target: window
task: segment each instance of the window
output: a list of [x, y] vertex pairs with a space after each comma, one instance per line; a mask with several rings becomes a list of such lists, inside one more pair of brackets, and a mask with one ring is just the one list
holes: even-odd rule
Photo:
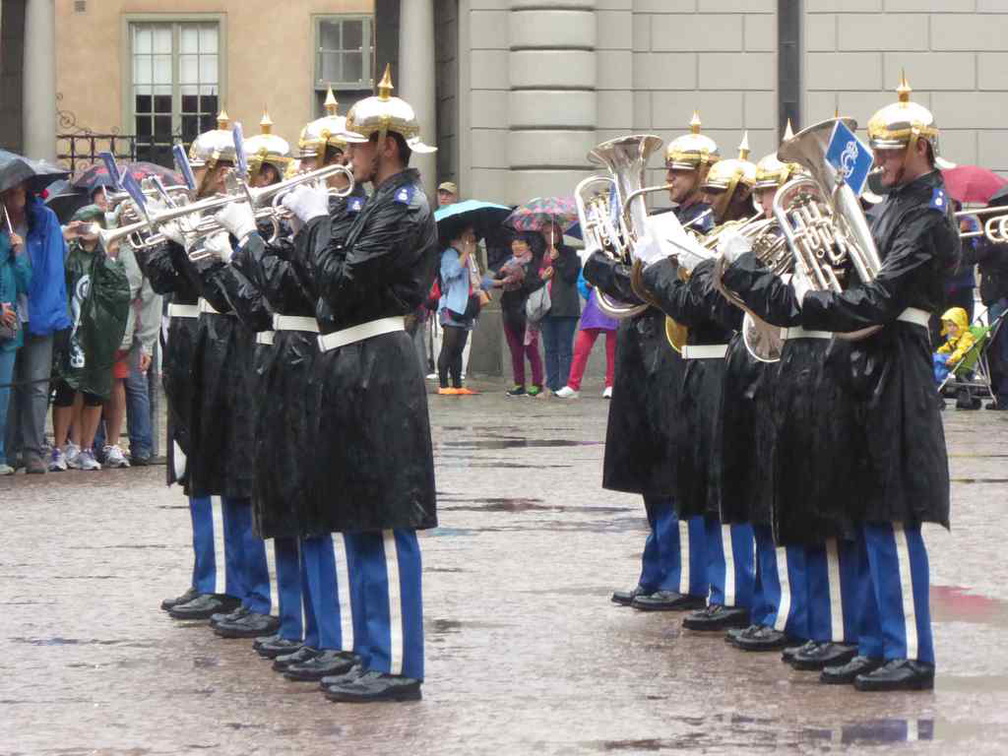
[[355, 90], [371, 89], [372, 67], [372, 19], [367, 16], [315, 16], [316, 59], [315, 64], [315, 90], [324, 92], [330, 84], [334, 89]]
[[132, 66], [132, 102], [134, 126], [137, 139], [137, 159], [168, 165], [172, 164], [171, 149], [176, 136], [188, 146], [199, 133], [213, 128], [219, 105], [218, 45], [219, 41], [218, 23], [213, 22], [178, 22], [174, 23], [130, 23]]

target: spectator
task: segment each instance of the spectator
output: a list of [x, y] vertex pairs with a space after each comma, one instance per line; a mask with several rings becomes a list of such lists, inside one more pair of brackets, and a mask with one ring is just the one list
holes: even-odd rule
[[[120, 264], [109, 259], [99, 245], [96, 235], [82, 234], [71, 240], [65, 266], [67, 288], [71, 293], [68, 309], [71, 328], [66, 338], [61, 339], [54, 362], [56, 378], [56, 395], [53, 412], [54, 443], [49, 463], [50, 472], [69, 469], [98, 470], [102, 467], [95, 458], [92, 449], [95, 434], [101, 419], [102, 405], [111, 392], [112, 371], [116, 350], [126, 326], [130, 299], [129, 284]], [[94, 204], [77, 210], [73, 219], [103, 225], [104, 213]]]
[[[480, 309], [479, 287], [474, 287], [471, 263], [477, 247], [476, 238], [472, 227], [465, 227], [453, 238], [442, 254], [439, 271], [439, 279], [442, 293], [439, 300], [438, 317], [443, 332], [441, 349], [438, 359], [439, 394], [471, 394], [476, 392], [463, 388], [461, 379], [464, 348], [470, 332], [473, 328]], [[449, 387], [449, 374], [452, 383]]]
[[153, 452], [153, 421], [151, 395], [151, 372], [161, 326], [163, 298], [154, 292], [148, 279], [144, 277], [137, 304], [137, 318], [134, 340], [130, 355], [130, 374], [125, 384], [127, 419], [127, 425], [130, 442], [130, 464], [136, 466], [149, 465]]
[[578, 289], [586, 301], [580, 322], [580, 327], [575, 344], [573, 358], [567, 385], [557, 392], [559, 398], [578, 398], [580, 390], [581, 383], [591, 350], [599, 334], [605, 332], [606, 370], [603, 398], [611, 398], [614, 372], [617, 321], [601, 313], [596, 301], [596, 290], [584, 279], [583, 270], [578, 279]]
[[[542, 286], [544, 282], [536, 273], [539, 267], [532, 247], [541, 245], [542, 237], [538, 232], [517, 235], [511, 242], [512, 256], [505, 261], [496, 272], [489, 275], [488, 282], [491, 287], [504, 289], [500, 301], [505, 334], [511, 355], [514, 385], [507, 393], [511, 396], [537, 396], [542, 390], [543, 369], [538, 347], [538, 331], [530, 331], [526, 335], [526, 301], [530, 293]], [[527, 357], [530, 364], [532, 375], [532, 385], [526, 391], [524, 362]]]
[[4, 446], [6, 433], [8, 407], [10, 399], [10, 384], [13, 376], [15, 359], [24, 339], [24, 333], [18, 314], [18, 299], [29, 291], [31, 276], [31, 269], [21, 237], [9, 234], [5, 231], [0, 237], [0, 475], [10, 475], [14, 473], [14, 467], [8, 464]]
[[547, 392], [557, 393], [565, 384], [571, 368], [573, 340], [580, 315], [580, 306], [577, 283], [581, 267], [580, 259], [574, 250], [563, 243], [562, 229], [554, 224], [549, 224], [542, 230], [545, 248], [540, 276], [546, 283], [550, 292], [550, 309], [540, 324], [544, 346]]
[[[1008, 308], [1008, 244], [995, 244], [983, 239], [971, 248], [963, 247], [963, 265], [977, 264], [980, 275], [980, 299], [987, 308], [988, 323], [993, 324]], [[988, 358], [991, 370], [992, 390], [995, 400], [987, 405], [987, 409], [1008, 410], [1008, 328], [1003, 323], [988, 347]]]
[[460, 200], [457, 186], [454, 182], [446, 181], [438, 185], [437, 193], [438, 207], [442, 207], [456, 203]]
[[6, 454], [12, 462], [20, 451], [27, 473], [45, 473], [47, 468], [43, 459], [49, 383], [52, 367], [54, 334], [69, 327], [64, 262], [66, 247], [59, 222], [55, 214], [22, 183], [6, 190], [0, 195], [15, 235], [24, 240], [32, 273], [27, 295], [18, 295], [18, 313], [24, 332], [24, 344], [17, 352], [13, 377], [14, 389], [8, 415]]

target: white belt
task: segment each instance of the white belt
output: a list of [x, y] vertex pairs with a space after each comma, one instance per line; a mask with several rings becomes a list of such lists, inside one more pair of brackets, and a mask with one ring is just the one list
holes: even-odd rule
[[168, 315], [171, 319], [173, 317], [186, 318], [197, 318], [199, 313], [198, 305], [170, 303], [168, 307]]
[[921, 326], [927, 328], [929, 327], [930, 315], [927, 311], [917, 308], [909, 307], [899, 314], [897, 320]]
[[202, 314], [231, 315], [235, 314], [233, 312], [223, 313], [216, 310], [208, 301], [203, 298], [199, 298], [197, 308], [198, 306], [198, 312]]
[[809, 339], [830, 339], [834, 336], [833, 332], [816, 330], [807, 330], [801, 327], [792, 327], [782, 329], [782, 340], [789, 340], [804, 338]]
[[274, 331], [261, 331], [256, 333], [256, 344], [271, 346], [274, 344]]
[[394, 316], [371, 321], [345, 329], [319, 336], [318, 340], [320, 351], [326, 352], [360, 341], [381, 335], [405, 330], [404, 316]]
[[274, 314], [273, 319], [273, 328], [277, 331], [299, 331], [319, 333], [318, 323], [314, 317]]
[[683, 345], [681, 355], [684, 360], [705, 359], [723, 359], [726, 355], [728, 344], [714, 344], [710, 345]]

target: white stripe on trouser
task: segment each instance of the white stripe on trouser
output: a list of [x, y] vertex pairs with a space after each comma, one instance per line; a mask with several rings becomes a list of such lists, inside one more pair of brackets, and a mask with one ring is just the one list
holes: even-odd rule
[[779, 545], [775, 550], [780, 595], [774, 627], [778, 632], [784, 632], [791, 607], [791, 592], [787, 560], [787, 548]]
[[736, 588], [735, 583], [734, 560], [731, 525], [722, 524], [721, 540], [724, 554], [725, 570], [724, 595], [724, 605], [730, 607], [735, 607], [735, 592]]
[[276, 568], [275, 539], [271, 538], [264, 540], [269, 581], [270, 614], [274, 616], [279, 616], [278, 585]]
[[215, 583], [214, 592], [218, 594], [226, 594], [226, 558], [223, 510], [223, 506], [221, 498], [217, 496], [210, 497], [212, 518], [215, 571]]
[[384, 530], [383, 535], [389, 602], [390, 638], [390, 675], [402, 675], [404, 648], [400, 587], [396, 541], [393, 530]]
[[919, 724], [918, 720], [914, 718], [907, 719], [907, 735], [906, 742], [917, 742], [920, 740], [919, 731]]
[[843, 602], [842, 598], [840, 570], [837, 542], [835, 538], [828, 538], [825, 543], [828, 580], [828, 585], [831, 625], [831, 640], [836, 643], [842, 643], [844, 639]]
[[685, 595], [689, 593], [690, 585], [690, 545], [688, 520], [684, 519], [680, 519], [678, 523], [679, 527], [680, 551], [680, 582], [679, 593]]
[[173, 441], [173, 465], [176, 481], [184, 476], [185, 474], [187, 459], [184, 452], [176, 441]]
[[892, 523], [896, 549], [905, 626], [906, 648], [906, 659], [916, 660], [918, 654], [918, 639], [916, 625], [915, 607], [912, 576], [907, 537], [902, 522]]
[[339, 533], [332, 533], [332, 541], [336, 574], [338, 607], [341, 627], [341, 650], [351, 652], [354, 647], [354, 636], [352, 607], [350, 593], [350, 580], [346, 547], [344, 535]]

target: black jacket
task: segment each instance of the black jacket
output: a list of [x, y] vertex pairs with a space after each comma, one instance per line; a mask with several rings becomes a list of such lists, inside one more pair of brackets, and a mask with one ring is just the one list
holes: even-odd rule
[[963, 265], [977, 265], [981, 278], [979, 287], [982, 302], [988, 306], [1008, 296], [1008, 244], [994, 244], [981, 237], [975, 244], [964, 246]]
[[581, 267], [581, 261], [575, 250], [566, 245], [557, 245], [558, 258], [552, 262], [554, 273], [551, 280], [550, 293], [551, 306], [548, 316], [553, 317], [580, 317], [580, 299], [577, 287], [577, 282]]
[[802, 302], [801, 325], [811, 329], [848, 332], [875, 325], [883, 326], [876, 334], [852, 344], [850, 363], [851, 385], [862, 416], [869, 477], [864, 518], [870, 521], [936, 522], [949, 526], [949, 481], [945, 439], [932, 372], [931, 346], [927, 329], [897, 319], [906, 307], [935, 312], [942, 306], [944, 278], [959, 262], [960, 250], [958, 231], [950, 216], [940, 172], [935, 171], [891, 192], [871, 230], [884, 264], [873, 282], [856, 284], [841, 293], [810, 292]]
[[[374, 531], [392, 528], [429, 528], [437, 525], [432, 448], [424, 377], [412, 342], [405, 332], [395, 332], [352, 343], [317, 355], [313, 367], [309, 403], [315, 449], [312, 462], [316, 471], [301, 535], [317, 535], [337, 531]], [[316, 308], [324, 331], [339, 330], [381, 318], [407, 315], [423, 302], [431, 287], [439, 257], [435, 222], [416, 170], [409, 169], [387, 179], [352, 218], [314, 220], [301, 231], [296, 242], [309, 256], [313, 285], [320, 296]]]

